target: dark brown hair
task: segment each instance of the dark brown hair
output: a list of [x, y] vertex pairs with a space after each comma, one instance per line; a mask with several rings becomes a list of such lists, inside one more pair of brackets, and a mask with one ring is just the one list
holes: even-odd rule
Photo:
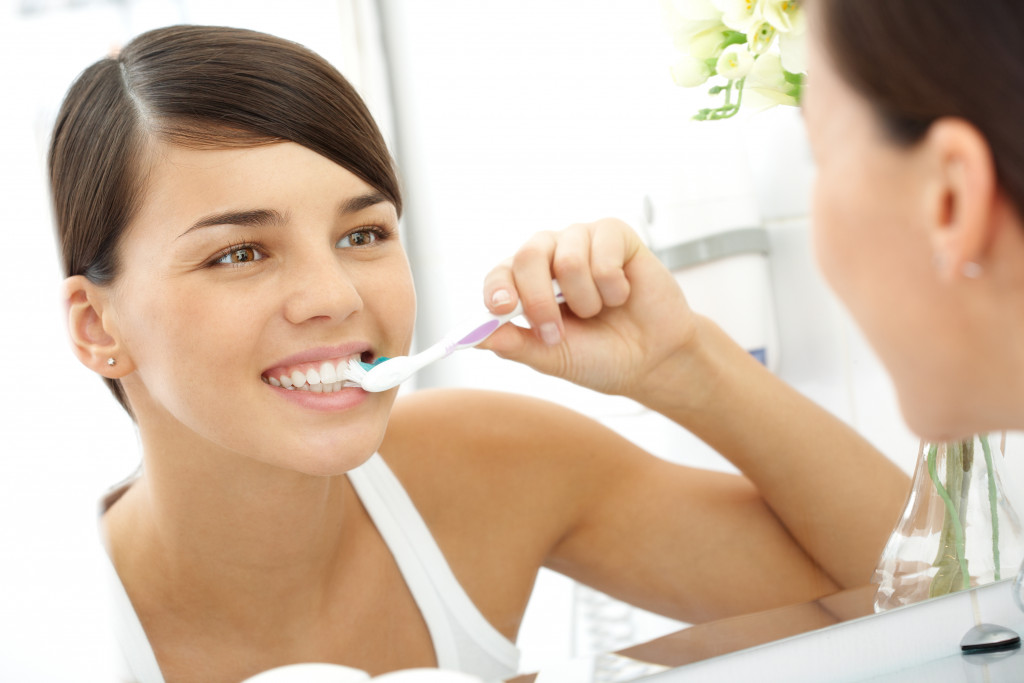
[[1008, 0], [817, 0], [816, 7], [823, 19], [825, 43], [840, 73], [851, 86], [870, 100], [894, 141], [909, 144], [920, 140], [933, 122], [942, 117], [959, 117], [971, 122], [988, 141], [999, 182], [1019, 211], [1024, 215], [1024, 138], [1021, 134], [1024, 108], [1024, 1]]
[[[56, 120], [49, 155], [49, 172], [59, 245], [66, 276], [83, 275], [96, 284], [111, 284], [119, 273], [118, 243], [139, 207], [146, 179], [145, 148], [153, 140], [193, 147], [250, 146], [280, 141], [293, 141], [339, 164], [385, 195], [401, 214], [401, 195], [395, 167], [382, 136], [363, 101], [346, 79], [321, 57], [298, 44], [258, 32], [225, 27], [175, 26], [150, 31], [135, 38], [116, 56], [103, 59], [86, 69], [70, 87]], [[127, 411], [131, 411], [119, 381], [107, 379], [108, 386]]]
[[824, 22], [825, 42], [839, 72], [851, 86], [870, 100], [893, 139], [909, 145], [921, 139], [933, 121], [948, 116], [963, 118], [975, 126], [987, 140], [994, 159], [999, 182], [1020, 213], [1024, 214], [1024, 47], [1024, 1], [1011, 0], [815, 0]]

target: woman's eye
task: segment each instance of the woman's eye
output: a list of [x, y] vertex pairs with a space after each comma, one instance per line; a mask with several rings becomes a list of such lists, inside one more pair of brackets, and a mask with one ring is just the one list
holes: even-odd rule
[[261, 260], [265, 257], [255, 246], [241, 246], [232, 249], [224, 254], [214, 262], [221, 265], [231, 265], [247, 263], [248, 262]]
[[376, 231], [368, 229], [361, 229], [348, 234], [339, 240], [337, 247], [363, 247], [368, 246], [376, 242], [381, 237]]

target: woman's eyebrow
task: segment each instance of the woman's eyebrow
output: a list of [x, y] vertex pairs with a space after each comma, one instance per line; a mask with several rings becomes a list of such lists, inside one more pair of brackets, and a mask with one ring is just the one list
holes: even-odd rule
[[[279, 225], [285, 222], [284, 216], [275, 210], [269, 209], [254, 209], [250, 210], [220, 212], [203, 217], [191, 225], [180, 237], [199, 229], [219, 225], [231, 225], [251, 227], [261, 227]], [[350, 197], [341, 204], [340, 210], [342, 214], [349, 214], [358, 212], [381, 203], [391, 203], [390, 199], [378, 191]]]
[[255, 209], [240, 211], [230, 211], [213, 214], [203, 217], [191, 225], [179, 238], [196, 230], [217, 225], [232, 225], [254, 227], [260, 227], [272, 225], [279, 225], [285, 222], [283, 217], [279, 212], [269, 209]]
[[372, 206], [382, 203], [391, 203], [390, 199], [380, 192], [372, 192], [355, 196], [345, 201], [341, 204], [341, 213], [344, 214], [356, 213]]

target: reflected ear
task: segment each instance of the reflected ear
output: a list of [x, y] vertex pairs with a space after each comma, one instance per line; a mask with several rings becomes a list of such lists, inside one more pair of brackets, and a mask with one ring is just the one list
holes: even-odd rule
[[[113, 324], [106, 290], [79, 274], [66, 279], [63, 284], [63, 293], [67, 315], [67, 326], [74, 353], [85, 366], [106, 378], [120, 379], [134, 370], [133, 364], [120, 343]], [[109, 359], [115, 359], [115, 364], [109, 364]]]
[[933, 123], [923, 142], [925, 163], [929, 164], [926, 214], [929, 239], [940, 275], [945, 281], [951, 281], [965, 272], [977, 272], [979, 264], [983, 270], [987, 251], [994, 238], [996, 224], [994, 220], [997, 198], [996, 174], [992, 155], [986, 139], [975, 127], [963, 119], [945, 118]]

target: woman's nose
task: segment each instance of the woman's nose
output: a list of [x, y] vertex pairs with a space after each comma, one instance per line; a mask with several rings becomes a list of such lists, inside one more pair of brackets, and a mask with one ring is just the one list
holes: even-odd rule
[[333, 250], [325, 250], [320, 253], [312, 254], [294, 262], [287, 271], [285, 288], [287, 292], [284, 311], [285, 319], [294, 324], [300, 324], [314, 319], [343, 320], [363, 309], [363, 301], [349, 270]]

